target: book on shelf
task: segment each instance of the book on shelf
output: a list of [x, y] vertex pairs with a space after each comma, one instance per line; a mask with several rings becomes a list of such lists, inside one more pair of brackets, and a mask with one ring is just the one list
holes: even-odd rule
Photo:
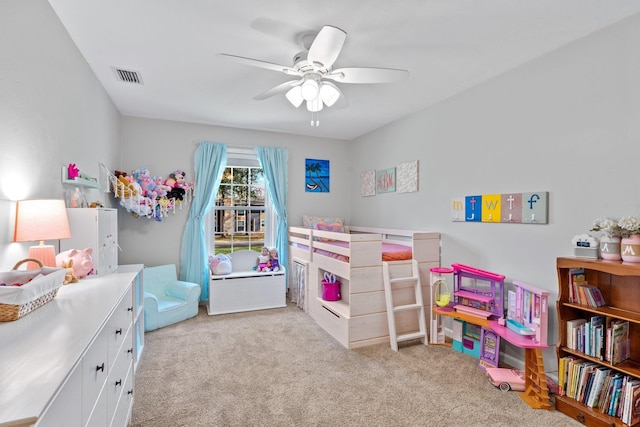
[[614, 383], [621, 374], [617, 373], [613, 373], [615, 374], [611, 375], [605, 380], [606, 384], [606, 389], [603, 390], [604, 394], [601, 399], [599, 403], [598, 409], [603, 413], [607, 413], [611, 400], [612, 393], [614, 388]]
[[611, 384], [614, 377], [617, 374], [613, 372], [609, 372], [604, 379], [598, 398], [598, 402], [594, 407], [598, 409], [603, 412], [605, 406], [608, 406], [607, 401], [609, 396]]
[[573, 303], [577, 303], [577, 291], [578, 293], [577, 287], [579, 284], [586, 283], [586, 278], [585, 273], [583, 268], [569, 268], [569, 302]]
[[569, 375], [570, 363], [578, 358], [575, 356], [564, 356], [559, 359], [558, 384], [558, 395], [563, 396], [567, 394], [568, 379]]
[[592, 375], [597, 367], [598, 364], [591, 362], [584, 363], [579, 371], [578, 386], [577, 384], [575, 399], [579, 401], [584, 403], [585, 399], [585, 396], [588, 392], [589, 382], [591, 378], [592, 381]]
[[602, 360], [602, 349], [604, 346], [604, 339], [603, 332], [606, 321], [606, 316], [601, 315], [591, 316], [589, 323], [590, 323], [590, 330], [591, 334], [590, 339], [590, 346], [587, 353], [591, 356], [598, 358]]
[[609, 405], [607, 412], [608, 415], [615, 416], [616, 412], [623, 380], [625, 378], [621, 375], [613, 379], [612, 384], [612, 388]]
[[566, 344], [568, 348], [576, 350], [578, 347], [578, 330], [581, 324], [586, 323], [586, 319], [579, 318], [581, 319], [574, 319], [566, 321], [567, 329], [567, 342]]
[[628, 425], [632, 426], [640, 422], [640, 379], [634, 379], [627, 382], [626, 387], [625, 409], [623, 413], [622, 421]]
[[603, 366], [598, 366], [595, 371], [592, 385], [586, 400], [585, 404], [593, 409], [597, 405], [605, 379], [611, 371], [610, 369]]
[[629, 359], [630, 355], [629, 328], [629, 322], [627, 321], [618, 320], [611, 323], [611, 364], [615, 365]]
[[578, 299], [577, 303], [590, 307], [597, 308], [606, 305], [604, 298], [599, 288], [596, 286], [585, 283], [578, 285]]

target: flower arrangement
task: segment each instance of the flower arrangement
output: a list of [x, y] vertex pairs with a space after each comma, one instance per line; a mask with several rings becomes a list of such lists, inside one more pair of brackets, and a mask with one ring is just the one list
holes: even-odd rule
[[640, 234], [640, 220], [634, 217], [628, 216], [624, 216], [618, 221], [617, 225], [620, 230], [620, 237], [626, 238], [632, 235], [636, 234]]
[[593, 223], [593, 228], [589, 231], [601, 232], [608, 237], [623, 237], [623, 230], [620, 225], [619, 222], [608, 218], [597, 218]]

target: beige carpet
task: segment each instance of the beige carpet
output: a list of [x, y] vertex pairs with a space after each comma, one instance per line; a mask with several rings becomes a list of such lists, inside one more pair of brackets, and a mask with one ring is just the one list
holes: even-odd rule
[[136, 377], [132, 424], [139, 427], [212, 426], [574, 426], [580, 425], [559, 412], [530, 409], [515, 392], [502, 392], [493, 387], [479, 368], [477, 359], [456, 352], [446, 347], [422, 345], [418, 342], [402, 346], [399, 352], [393, 352], [387, 343], [353, 350], [344, 349], [297, 307], [291, 305], [287, 308], [209, 317], [202, 306], [197, 317], [178, 324], [147, 333], [145, 337], [145, 347]]

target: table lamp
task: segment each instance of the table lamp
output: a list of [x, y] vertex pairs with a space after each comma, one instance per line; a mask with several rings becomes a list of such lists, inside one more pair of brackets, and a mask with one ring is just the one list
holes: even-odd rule
[[[55, 250], [54, 245], [45, 245], [43, 241], [70, 238], [70, 232], [64, 200], [52, 200], [41, 199], [37, 200], [27, 200], [17, 201], [16, 208], [14, 242], [40, 241], [39, 245], [30, 247], [28, 257], [38, 259], [47, 267], [56, 267]], [[40, 267], [33, 262], [27, 263], [27, 269], [36, 269]]]

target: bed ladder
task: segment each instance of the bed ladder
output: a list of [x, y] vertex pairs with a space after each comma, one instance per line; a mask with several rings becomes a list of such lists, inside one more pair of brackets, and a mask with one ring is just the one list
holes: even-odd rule
[[[417, 260], [412, 260], [412, 275], [408, 277], [391, 278], [388, 262], [383, 262], [383, 276], [389, 331], [390, 343], [392, 350], [398, 351], [398, 342], [421, 338], [424, 344], [428, 346], [425, 315], [418, 264]], [[396, 313], [405, 311], [416, 311], [418, 316], [418, 321], [419, 331], [413, 332], [398, 335], [396, 327]], [[392, 285], [399, 283], [412, 283], [414, 287], [415, 299], [413, 303], [395, 306], [393, 302]]]

